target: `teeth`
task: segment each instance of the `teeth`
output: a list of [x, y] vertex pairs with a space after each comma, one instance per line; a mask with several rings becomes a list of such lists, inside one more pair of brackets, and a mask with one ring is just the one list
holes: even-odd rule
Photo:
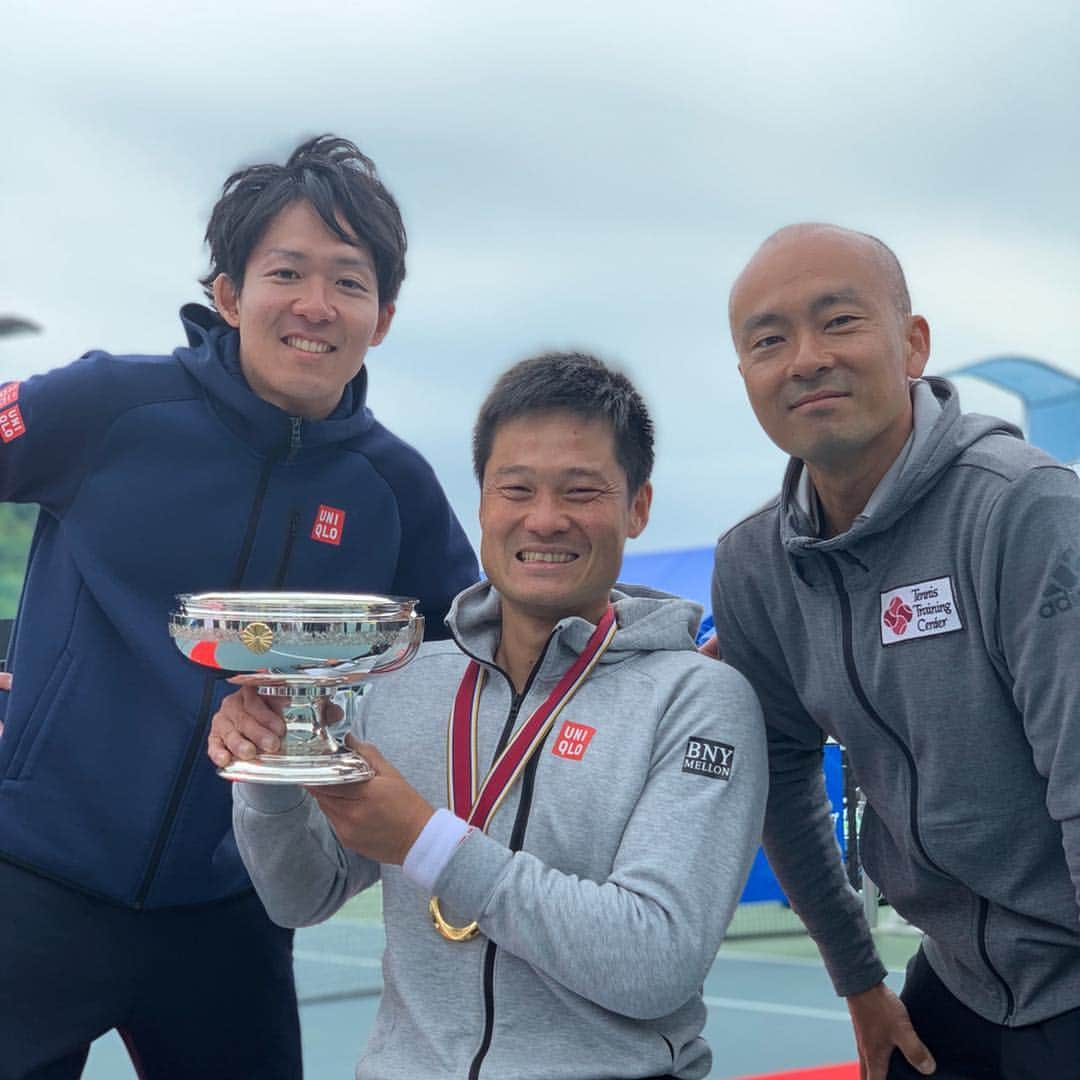
[[311, 341], [298, 337], [287, 337], [284, 342], [291, 347], [312, 353], [326, 353], [332, 351], [332, 346], [322, 342]]
[[518, 556], [521, 561], [528, 562], [565, 563], [575, 560], [576, 556], [569, 553], [542, 552], [530, 551], [521, 551]]

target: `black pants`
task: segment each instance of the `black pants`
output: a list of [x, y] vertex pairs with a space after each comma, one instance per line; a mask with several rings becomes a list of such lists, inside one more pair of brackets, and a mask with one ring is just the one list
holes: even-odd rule
[[[916, 1031], [934, 1055], [938, 1067], [933, 1080], [1080, 1080], [1080, 1009], [1075, 1009], [1034, 1025], [1010, 1028], [983, 1019], [953, 996], [933, 971], [920, 949], [909, 963], [901, 997], [907, 1008]], [[887, 1080], [914, 1080], [922, 1075], [910, 1066], [898, 1051], [893, 1052]]]
[[292, 971], [292, 932], [271, 924], [254, 892], [215, 904], [137, 912], [92, 898], [0, 861], [0, 1080], [71, 1080], [80, 1076], [93, 1040], [115, 1027], [121, 1035], [142, 1080], [298, 1080], [302, 1073], [299, 1028]]

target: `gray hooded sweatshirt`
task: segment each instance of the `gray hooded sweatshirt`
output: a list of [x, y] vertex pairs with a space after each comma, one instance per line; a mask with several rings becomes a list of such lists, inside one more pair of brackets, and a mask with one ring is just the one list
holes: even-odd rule
[[[286, 926], [308, 925], [327, 919], [353, 894], [382, 878], [386, 940], [383, 995], [373, 1032], [356, 1071], [365, 1080], [405, 1080], [477, 1077], [517, 1080], [706, 1076], [712, 1056], [701, 1036], [705, 1014], [700, 988], [734, 910], [759, 840], [766, 790], [766, 750], [760, 707], [747, 682], [731, 668], [696, 654], [692, 641], [701, 608], [667, 596], [627, 594], [620, 585], [613, 594], [619, 629], [600, 663], [571, 700], [491, 821], [488, 832], [468, 832], [435, 884], [444, 915], [454, 926], [477, 920], [481, 935], [458, 944], [439, 937], [427, 912], [428, 895], [393, 866], [374, 863], [340, 847], [318, 808], [301, 789], [237, 784], [234, 820], [240, 851], [272, 919]], [[478, 766], [484, 774], [508, 732], [542, 702], [584, 646], [595, 627], [577, 616], [562, 620], [555, 628], [519, 702], [508, 678], [492, 664], [499, 631], [499, 597], [484, 582], [460, 594], [447, 620], [457, 642], [427, 643], [409, 666], [378, 681], [365, 696], [360, 728], [433, 806], [447, 806], [446, 734], [450, 707], [470, 653], [489, 669], [478, 716]]]
[[820, 781], [821, 744], [827, 734], [845, 746], [868, 803], [862, 822], [861, 851], [866, 870], [896, 910], [926, 933], [923, 945], [930, 964], [952, 993], [985, 1019], [1011, 1026], [1029, 1024], [1080, 1006], [1080, 485], [1073, 472], [1022, 441], [1013, 427], [992, 418], [960, 413], [955, 392], [945, 380], [930, 378], [915, 388], [916, 424], [909, 446], [846, 533], [822, 540], [796, 497], [803, 463], [791, 461], [781, 496], [730, 530], [718, 543], [714, 581], [714, 611], [723, 657], [751, 680], [762, 702], [768, 730], [771, 784], [764, 847], [784, 889], [820, 947], [840, 995], [868, 989], [884, 975], [857, 898], [845, 882]]

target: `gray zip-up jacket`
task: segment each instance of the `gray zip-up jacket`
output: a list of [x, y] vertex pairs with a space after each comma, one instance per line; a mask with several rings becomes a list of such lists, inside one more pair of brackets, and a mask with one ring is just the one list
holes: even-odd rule
[[[619, 628], [602, 660], [562, 713], [483, 834], [475, 829], [460, 843], [435, 885], [445, 917], [455, 926], [477, 920], [481, 935], [455, 944], [437, 935], [427, 911], [428, 896], [395, 866], [381, 866], [342, 849], [315, 804], [300, 789], [238, 784], [233, 819], [241, 854], [273, 920], [297, 927], [325, 920], [352, 895], [382, 878], [386, 946], [383, 962], [384, 988], [376, 1023], [356, 1073], [365, 1080], [485, 1077], [507, 1080], [706, 1076], [712, 1056], [701, 1035], [706, 1013], [700, 989], [734, 910], [759, 840], [766, 793], [766, 749], [760, 708], [747, 682], [731, 668], [696, 654], [692, 641], [701, 608], [667, 596], [627, 594], [621, 584], [613, 594]], [[447, 621], [457, 642], [426, 644], [411, 665], [378, 681], [365, 696], [360, 728], [433, 806], [447, 806], [446, 732], [450, 707], [470, 654], [491, 670], [480, 700], [477, 762], [484, 774], [509, 731], [542, 702], [587, 642], [594, 626], [575, 616], [557, 624], [519, 702], [508, 678], [492, 664], [499, 628], [499, 596], [485, 582], [460, 594]], [[566, 724], [573, 730], [574, 751], [559, 737]]]
[[785, 891], [822, 950], [838, 993], [846, 995], [873, 986], [884, 974], [855, 895], [844, 879], [820, 782], [820, 751], [825, 734], [844, 744], [868, 803], [862, 822], [861, 849], [866, 870], [898, 912], [925, 931], [924, 950], [935, 971], [957, 998], [992, 1022], [1018, 1027], [1080, 1006], [1080, 485], [1073, 472], [1025, 443], [1005, 422], [960, 412], [954, 389], [942, 379], [926, 379], [941, 407], [922, 425], [916, 396], [916, 426], [906, 457], [883, 480], [864, 513], [840, 536], [820, 540], [795, 498], [802, 462], [790, 463], [781, 497], [730, 530], [719, 541], [714, 580], [714, 612], [723, 656], [750, 679], [763, 703], [769, 738], [771, 788], [765, 828], [765, 849]]

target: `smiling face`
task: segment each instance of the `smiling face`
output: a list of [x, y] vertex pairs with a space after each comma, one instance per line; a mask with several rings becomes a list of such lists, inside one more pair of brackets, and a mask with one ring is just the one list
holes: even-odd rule
[[596, 623], [604, 611], [620, 568], [625, 540], [640, 534], [648, 521], [652, 487], [647, 482], [631, 497], [623, 468], [617, 462], [612, 431], [608, 421], [584, 419], [566, 411], [529, 414], [503, 423], [496, 430], [483, 476], [479, 517], [481, 528], [481, 560], [485, 573], [502, 597], [504, 617], [522, 616], [552, 624], [574, 614]]
[[348, 382], [360, 371], [368, 348], [379, 344], [389, 330], [394, 310], [392, 303], [380, 306], [374, 263], [366, 245], [346, 243], [328, 229], [311, 204], [303, 200], [288, 204], [272, 221], [248, 260], [242, 288], [238, 293], [229, 278], [220, 274], [213, 284], [215, 303], [222, 317], [240, 332], [240, 362], [245, 377], [255, 394], [292, 415], [322, 420], [336, 407]]
[[735, 283], [730, 304], [732, 331], [749, 400], [764, 431], [786, 452], [805, 461], [811, 471], [883, 475], [904, 445], [913, 424], [908, 380], [921, 374], [929, 354], [929, 329], [924, 319], [903, 312], [900, 298], [902, 283], [886, 252], [871, 238], [836, 228], [810, 226], [787, 229], [765, 243]]

